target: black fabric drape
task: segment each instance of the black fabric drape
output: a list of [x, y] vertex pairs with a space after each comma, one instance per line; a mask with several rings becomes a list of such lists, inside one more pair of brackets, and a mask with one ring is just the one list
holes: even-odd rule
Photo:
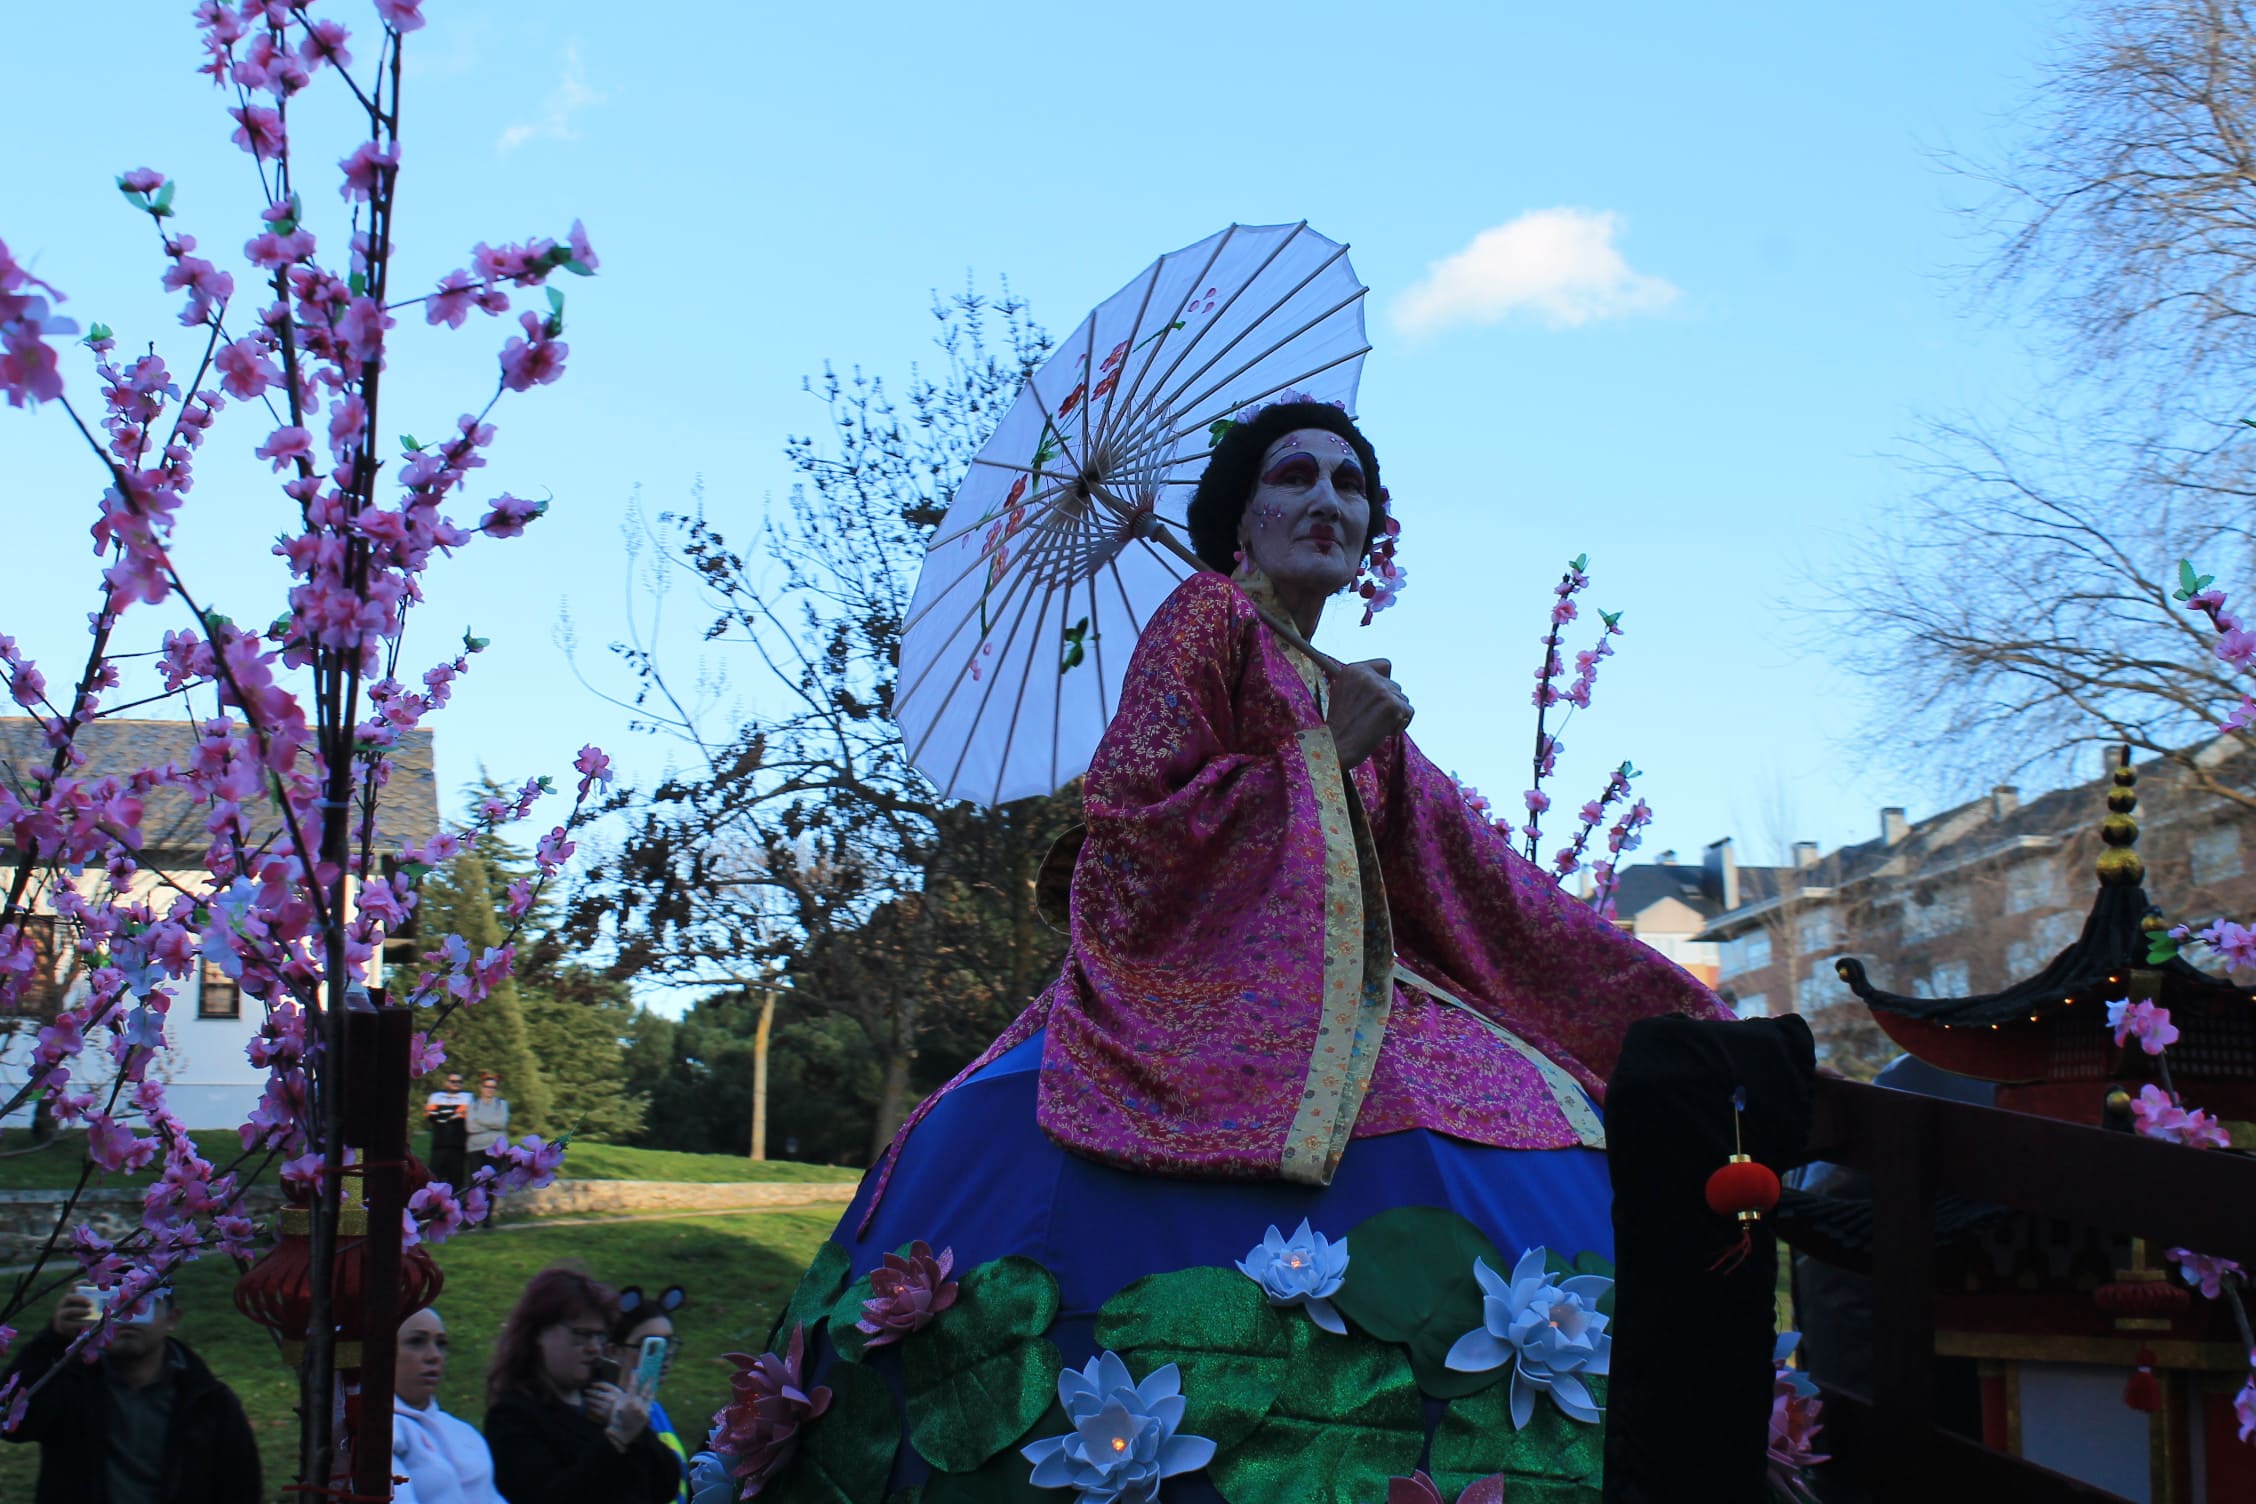
[[1738, 1225], [1705, 1205], [1705, 1181], [1734, 1152], [1732, 1091], [1745, 1090], [1741, 1129], [1746, 1153], [1780, 1173], [1806, 1156], [1815, 1047], [1805, 1021], [1792, 1015], [1775, 1019], [1714, 1021], [1675, 1016], [1641, 1020], [1631, 1026], [1608, 1090], [1606, 1109], [1617, 1267], [1606, 1441], [1606, 1504], [1752, 1504], [1766, 1498], [1766, 1453], [1773, 1384], [1777, 1255], [1767, 1224], [1756, 1228], [1751, 1255], [1726, 1274], [1708, 1268], [1738, 1237]]

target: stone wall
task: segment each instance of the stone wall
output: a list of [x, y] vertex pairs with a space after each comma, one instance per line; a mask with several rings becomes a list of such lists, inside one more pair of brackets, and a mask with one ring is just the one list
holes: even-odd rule
[[[501, 1205], [504, 1218], [774, 1209], [842, 1205], [851, 1200], [857, 1185], [852, 1182], [750, 1182], [705, 1184], [653, 1181], [564, 1179], [544, 1189], [506, 1198]], [[70, 1195], [66, 1190], [0, 1190], [0, 1267], [29, 1263], [54, 1228], [57, 1217]], [[81, 1196], [71, 1219], [114, 1241], [139, 1226], [142, 1192], [133, 1188], [91, 1188]], [[263, 1223], [282, 1202], [278, 1187], [262, 1184], [245, 1193], [243, 1209]]]

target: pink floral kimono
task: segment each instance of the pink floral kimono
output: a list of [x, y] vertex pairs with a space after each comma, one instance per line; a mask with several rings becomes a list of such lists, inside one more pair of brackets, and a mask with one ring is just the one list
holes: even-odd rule
[[1353, 1140], [1421, 1128], [1474, 1144], [1526, 1150], [1603, 1145], [1596, 1102], [1629, 1023], [1658, 1012], [1729, 1016], [1702, 984], [1577, 901], [1511, 848], [1404, 735], [1344, 774], [1321, 709], [1322, 676], [1264, 625], [1240, 582], [1207, 572], [1186, 580], [1153, 616], [1138, 644], [1116, 713], [1085, 780], [1086, 837], [1072, 881], [1071, 951], [1060, 978], [976, 1061], [911, 1115], [886, 1163], [955, 1088], [1043, 1030], [1037, 1104], [1041, 1130], [1075, 1154], [1137, 1171], [1329, 1184]]

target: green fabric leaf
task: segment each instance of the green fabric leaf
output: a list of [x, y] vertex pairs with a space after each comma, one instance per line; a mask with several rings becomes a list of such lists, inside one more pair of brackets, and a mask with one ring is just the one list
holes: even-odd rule
[[850, 1362], [859, 1362], [865, 1354], [868, 1334], [859, 1331], [855, 1324], [861, 1319], [863, 1302], [874, 1297], [874, 1291], [869, 1275], [865, 1274], [848, 1285], [833, 1303], [829, 1313], [829, 1332], [833, 1349], [840, 1358]]
[[[1506, 1497], [1514, 1504], [1537, 1498], [1551, 1504], [1598, 1504], [1602, 1475], [1604, 1426], [1572, 1420], [1547, 1396], [1539, 1396], [1527, 1428], [1514, 1431], [1510, 1419], [1510, 1384], [1503, 1383], [1449, 1404], [1434, 1434], [1429, 1470], [1446, 1497], [1452, 1498], [1474, 1479], [1500, 1472], [1507, 1476]], [[1584, 1379], [1594, 1399], [1603, 1410], [1608, 1379], [1602, 1376]]]
[[1247, 1436], [1269, 1411], [1285, 1379], [1290, 1353], [1287, 1325], [1313, 1326], [1302, 1312], [1282, 1312], [1270, 1306], [1257, 1284], [1234, 1268], [1202, 1267], [1140, 1278], [1113, 1296], [1100, 1310], [1095, 1331], [1098, 1347], [1122, 1353], [1139, 1381], [1169, 1361], [1180, 1365], [1186, 1409], [1182, 1430], [1228, 1448]]
[[1241, 1443], [1217, 1453], [1207, 1472], [1229, 1504], [1365, 1504], [1385, 1496], [1389, 1477], [1409, 1475], [1425, 1447], [1423, 1405], [1409, 1364], [1400, 1348], [1354, 1332], [1344, 1337], [1326, 1333], [1305, 1319], [1285, 1323], [1290, 1349], [1286, 1379], [1269, 1414]]
[[789, 1468], [777, 1479], [772, 1495], [777, 1504], [881, 1504], [899, 1446], [900, 1422], [885, 1381], [864, 1368], [837, 1365], [824, 1377], [833, 1394], [826, 1413], [802, 1431], [799, 1449]]
[[923, 1331], [900, 1343], [912, 1441], [921, 1455], [943, 1472], [971, 1472], [1024, 1434], [1052, 1401], [1062, 1360], [1055, 1346], [1042, 1338], [1056, 1317], [1060, 1299], [1054, 1276], [1032, 1259], [1009, 1257], [978, 1266], [960, 1279], [958, 1301]]
[[768, 1350], [780, 1352], [789, 1341], [793, 1325], [804, 1325], [812, 1339], [816, 1325], [830, 1315], [832, 1308], [846, 1284], [851, 1265], [850, 1257], [845, 1248], [834, 1240], [826, 1240], [796, 1288], [768, 1338]]
[[1418, 1386], [1436, 1397], [1447, 1399], [1478, 1392], [1494, 1385], [1507, 1369], [1465, 1374], [1447, 1369], [1443, 1360], [1458, 1338], [1482, 1324], [1482, 1292], [1472, 1273], [1475, 1258], [1483, 1259], [1500, 1275], [1509, 1275], [1512, 1266], [1479, 1229], [1458, 1214], [1439, 1208], [1407, 1205], [1375, 1215], [1349, 1232], [1350, 1260], [1344, 1283], [1332, 1303], [1352, 1324], [1375, 1337], [1407, 1347]]
[[1021, 1341], [992, 1354], [967, 1361], [946, 1342], [929, 1340], [941, 1329], [936, 1325], [903, 1349], [912, 1441], [918, 1452], [937, 1469], [947, 1473], [971, 1472], [1010, 1446], [1053, 1399], [1063, 1360], [1054, 1344], [1042, 1338]]
[[974, 1471], [961, 1473], [936, 1473], [924, 1484], [920, 1504], [1066, 1504], [1067, 1496], [1055, 1490], [1036, 1488], [1031, 1482], [1031, 1465], [1020, 1454], [1019, 1448], [1043, 1437], [1062, 1434], [1069, 1429], [1069, 1422], [1053, 1396], [1047, 1409], [1028, 1430]]

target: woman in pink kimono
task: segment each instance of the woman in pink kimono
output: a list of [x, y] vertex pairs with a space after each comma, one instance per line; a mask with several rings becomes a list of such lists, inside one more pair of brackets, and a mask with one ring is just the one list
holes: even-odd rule
[[[1098, 1309], [1139, 1277], [1209, 1265], [1256, 1274], [1272, 1228], [1291, 1259], [1348, 1230], [1390, 1207], [1433, 1205], [1463, 1216], [1512, 1264], [1529, 1248], [1610, 1257], [1609, 1193], [1599, 1104], [1626, 1027], [1648, 1014], [1722, 1015], [1696, 980], [1564, 893], [1474, 810], [1407, 736], [1413, 705], [1383, 660], [1349, 664], [1329, 677], [1264, 620], [1263, 610], [1313, 638], [1326, 603], [1352, 584], [1387, 513], [1376, 454], [1350, 418], [1331, 405], [1287, 400], [1228, 429], [1189, 509], [1193, 543], [1212, 570], [1185, 581], [1154, 614], [1138, 642], [1119, 706], [1085, 779], [1086, 838], [1072, 871], [1069, 955], [1057, 980], [978, 1060], [916, 1110], [838, 1229], [854, 1276], [916, 1239], [952, 1251], [956, 1273], [1011, 1254], [1039, 1262], [1059, 1283], [1055, 1340], [1071, 1373], [1095, 1354]], [[1085, 1491], [1085, 1498], [1217, 1499], [1206, 1473], [1185, 1469], [1158, 1493]], [[906, 1445], [899, 1483], [922, 1476]]]

